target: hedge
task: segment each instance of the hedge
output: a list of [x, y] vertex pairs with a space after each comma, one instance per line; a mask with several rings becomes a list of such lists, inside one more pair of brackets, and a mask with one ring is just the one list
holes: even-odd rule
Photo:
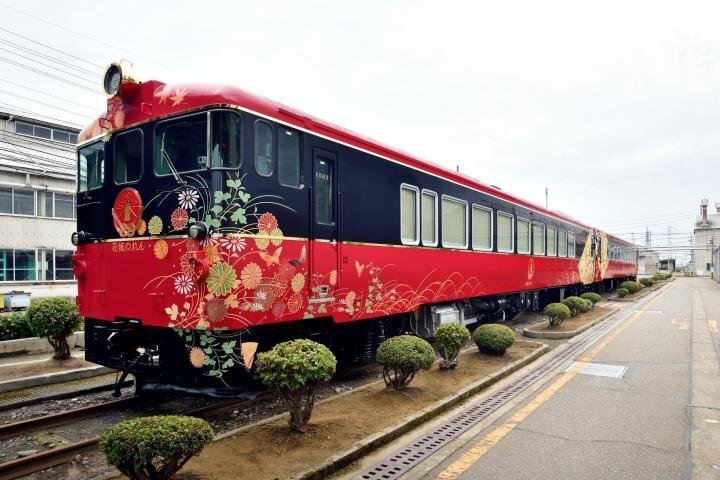
[[419, 370], [429, 370], [436, 357], [435, 352], [428, 342], [418, 337], [410, 335], [400, 335], [386, 340], [379, 346], [376, 355], [376, 360], [383, 368], [383, 377], [387, 388], [391, 388], [395, 390], [400, 390], [409, 384]]
[[550, 303], [544, 308], [543, 313], [548, 316], [550, 324], [556, 326], [561, 324], [565, 320], [571, 317], [571, 312], [569, 308], [565, 305], [561, 303]]
[[516, 340], [515, 332], [510, 328], [504, 325], [498, 324], [485, 324], [477, 327], [472, 334], [472, 338], [478, 347], [480, 351], [493, 354], [504, 354], [507, 348], [509, 348]]
[[572, 316], [582, 313], [586, 312], [589, 308], [587, 302], [582, 298], [575, 296], [570, 296], [561, 302], [570, 309]]

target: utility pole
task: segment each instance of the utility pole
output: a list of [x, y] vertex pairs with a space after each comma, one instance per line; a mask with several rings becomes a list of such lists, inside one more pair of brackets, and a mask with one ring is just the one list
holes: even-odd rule
[[648, 227], [646, 227], [646, 229], [645, 242], [647, 247], [651, 247], [651, 232], [650, 232]]
[[547, 210], [548, 206], [548, 200], [549, 188], [547, 187], [545, 187], [545, 207]]
[[667, 242], [669, 248], [671, 245], [671, 231], [672, 227], [670, 226], [668, 226], [668, 240]]

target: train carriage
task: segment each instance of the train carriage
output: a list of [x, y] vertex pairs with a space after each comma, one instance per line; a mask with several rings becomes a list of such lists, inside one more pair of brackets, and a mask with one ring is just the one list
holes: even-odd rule
[[586, 290], [605, 290], [637, 274], [635, 246], [559, 213], [548, 210], [456, 172], [450, 171], [280, 104], [233, 87], [190, 84], [167, 85], [157, 81], [138, 82], [113, 63], [106, 74], [107, 111], [79, 134], [76, 251], [72, 264], [78, 281], [78, 303], [86, 325], [87, 359], [134, 374], [143, 389], [173, 389], [219, 395], [238, 393], [246, 383], [256, 351], [288, 338], [307, 337], [329, 344], [343, 361], [354, 362], [368, 358], [383, 338], [408, 330], [428, 338], [441, 321], [472, 323], [502, 320], [567, 295]]

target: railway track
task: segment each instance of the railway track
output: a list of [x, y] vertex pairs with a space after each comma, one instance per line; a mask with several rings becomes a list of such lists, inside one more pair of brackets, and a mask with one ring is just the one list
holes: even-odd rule
[[[98, 435], [62, 446], [46, 450], [0, 464], [0, 478], [10, 480], [27, 475], [71, 461], [76, 455], [97, 448], [100, 438]], [[140, 397], [131, 397], [76, 409], [60, 413], [31, 419], [0, 426], [0, 440], [6, 439], [87, 419], [137, 403]], [[177, 413], [201, 418], [233, 408], [246, 408], [261, 400], [265, 400], [274, 396], [273, 392], [262, 392], [252, 400], [228, 400], [201, 407], [195, 408]]]

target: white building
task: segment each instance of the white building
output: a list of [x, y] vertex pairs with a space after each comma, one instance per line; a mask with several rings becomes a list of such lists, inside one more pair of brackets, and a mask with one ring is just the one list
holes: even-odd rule
[[72, 271], [72, 255], [75, 249], [70, 242], [70, 236], [75, 229], [75, 145], [79, 130], [73, 127], [24, 114], [0, 110], [0, 293], [16, 290], [30, 291], [34, 297], [52, 295], [76, 296], [77, 290]]
[[715, 204], [716, 214], [708, 214], [708, 200], [704, 198], [701, 202], [701, 209], [694, 225], [694, 244], [696, 248], [693, 252], [692, 265], [697, 276], [712, 276], [716, 267], [712, 253], [720, 244], [720, 202]]

